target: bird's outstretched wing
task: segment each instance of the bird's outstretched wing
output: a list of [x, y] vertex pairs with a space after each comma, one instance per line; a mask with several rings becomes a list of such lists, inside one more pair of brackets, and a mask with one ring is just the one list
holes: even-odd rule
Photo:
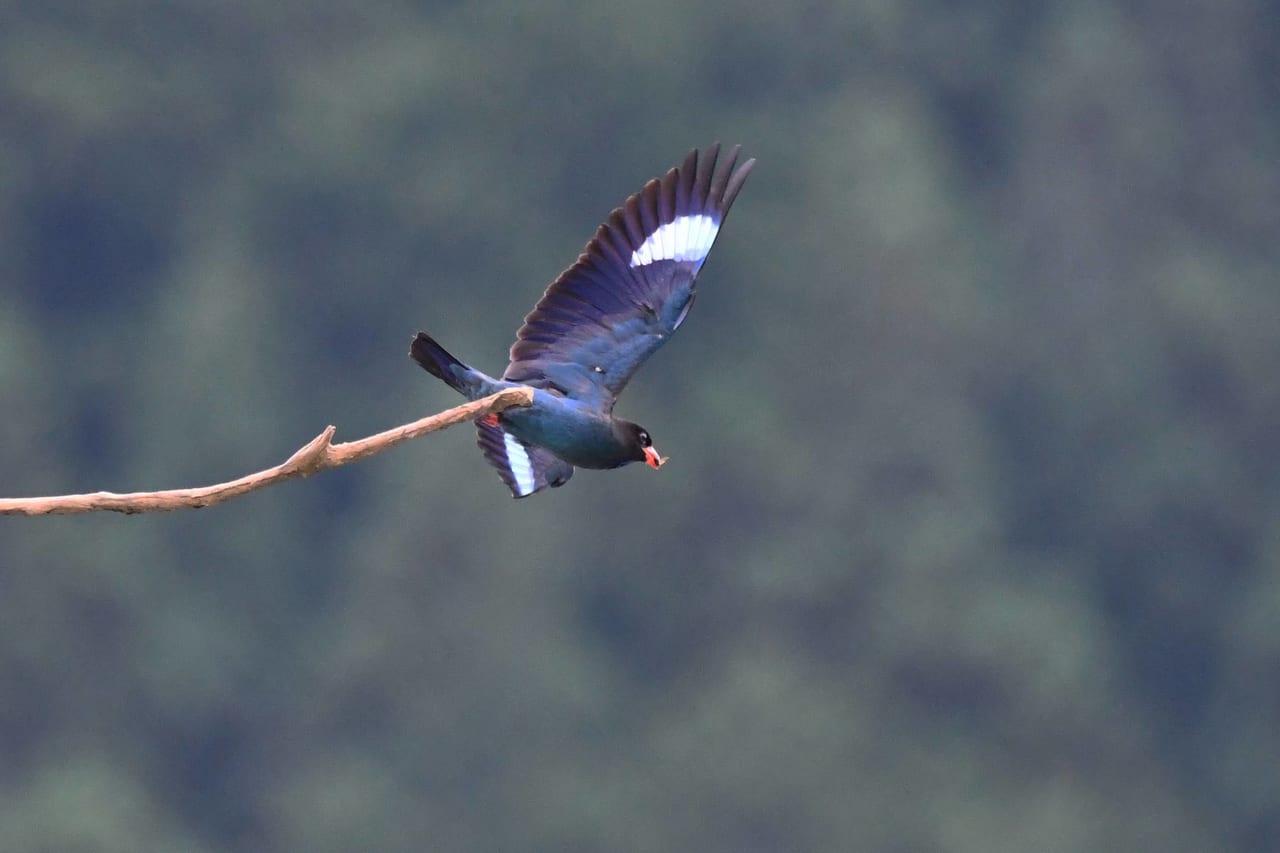
[[717, 142], [701, 156], [695, 148], [681, 166], [650, 182], [611, 214], [574, 265], [553, 282], [518, 331], [503, 378], [553, 390], [608, 412], [635, 371], [680, 326], [693, 302], [695, 281], [722, 224], [755, 161], [751, 159], [735, 167], [740, 148], [731, 148], [716, 169], [720, 146]]
[[490, 464], [497, 470], [502, 481], [509, 487], [516, 498], [526, 497], [545, 488], [561, 486], [570, 479], [574, 470], [572, 465], [543, 448], [524, 443], [500, 427], [482, 421], [477, 422], [478, 444]]

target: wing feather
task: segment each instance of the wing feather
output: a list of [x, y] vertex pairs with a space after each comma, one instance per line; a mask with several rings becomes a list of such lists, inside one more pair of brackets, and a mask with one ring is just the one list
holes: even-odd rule
[[478, 437], [477, 442], [487, 460], [497, 471], [501, 479], [508, 487], [516, 498], [526, 497], [548, 487], [559, 487], [569, 480], [575, 470], [572, 465], [543, 448], [524, 443], [499, 427], [482, 422], [477, 422]]
[[[718, 142], [701, 154], [694, 148], [678, 167], [651, 181], [607, 217], [574, 265], [551, 284], [517, 333], [504, 379], [538, 384], [554, 373], [565, 394], [608, 410], [641, 364], [660, 347], [683, 320], [693, 302], [696, 279], [723, 222], [755, 161], [737, 163], [740, 149], [735, 146], [721, 160]], [[581, 377], [564, 388], [564, 377]]]

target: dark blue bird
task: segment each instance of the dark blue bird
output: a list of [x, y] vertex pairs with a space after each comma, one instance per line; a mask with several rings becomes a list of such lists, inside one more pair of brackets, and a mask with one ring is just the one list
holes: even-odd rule
[[472, 400], [518, 384], [535, 388], [533, 404], [478, 421], [479, 446], [517, 499], [569, 481], [575, 467], [608, 469], [642, 461], [657, 469], [663, 462], [644, 427], [612, 416], [615, 401], [635, 372], [683, 322], [695, 298], [695, 281], [729, 210], [755, 162], [753, 158], [735, 167], [740, 149], [735, 145], [718, 165], [718, 142], [701, 155], [693, 149], [681, 166], [650, 182], [611, 214], [574, 265], [553, 281], [519, 330], [502, 378], [497, 380], [462, 363], [427, 335], [419, 331], [409, 353], [423, 368]]

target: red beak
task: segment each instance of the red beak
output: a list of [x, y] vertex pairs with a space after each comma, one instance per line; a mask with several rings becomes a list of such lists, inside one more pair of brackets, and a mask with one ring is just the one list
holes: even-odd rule
[[667, 460], [661, 457], [658, 452], [653, 446], [644, 448], [645, 459], [645, 463], [656, 470], [662, 466]]

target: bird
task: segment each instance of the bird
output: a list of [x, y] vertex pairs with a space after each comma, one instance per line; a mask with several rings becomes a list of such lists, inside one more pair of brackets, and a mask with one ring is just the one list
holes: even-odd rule
[[614, 403], [636, 371], [683, 323], [696, 297], [695, 283], [730, 209], [756, 161], [752, 158], [738, 164], [741, 146], [734, 146], [721, 157], [719, 142], [702, 151], [692, 149], [681, 165], [648, 182], [607, 217], [574, 264], [557, 276], [519, 328], [500, 379], [465, 365], [422, 330], [412, 339], [409, 356], [424, 369], [473, 401], [507, 388], [525, 386], [534, 388], [533, 404], [477, 419], [478, 446], [516, 499], [566, 484], [576, 468], [613, 469], [638, 461], [658, 470], [667, 460], [657, 452], [648, 429], [613, 415]]

